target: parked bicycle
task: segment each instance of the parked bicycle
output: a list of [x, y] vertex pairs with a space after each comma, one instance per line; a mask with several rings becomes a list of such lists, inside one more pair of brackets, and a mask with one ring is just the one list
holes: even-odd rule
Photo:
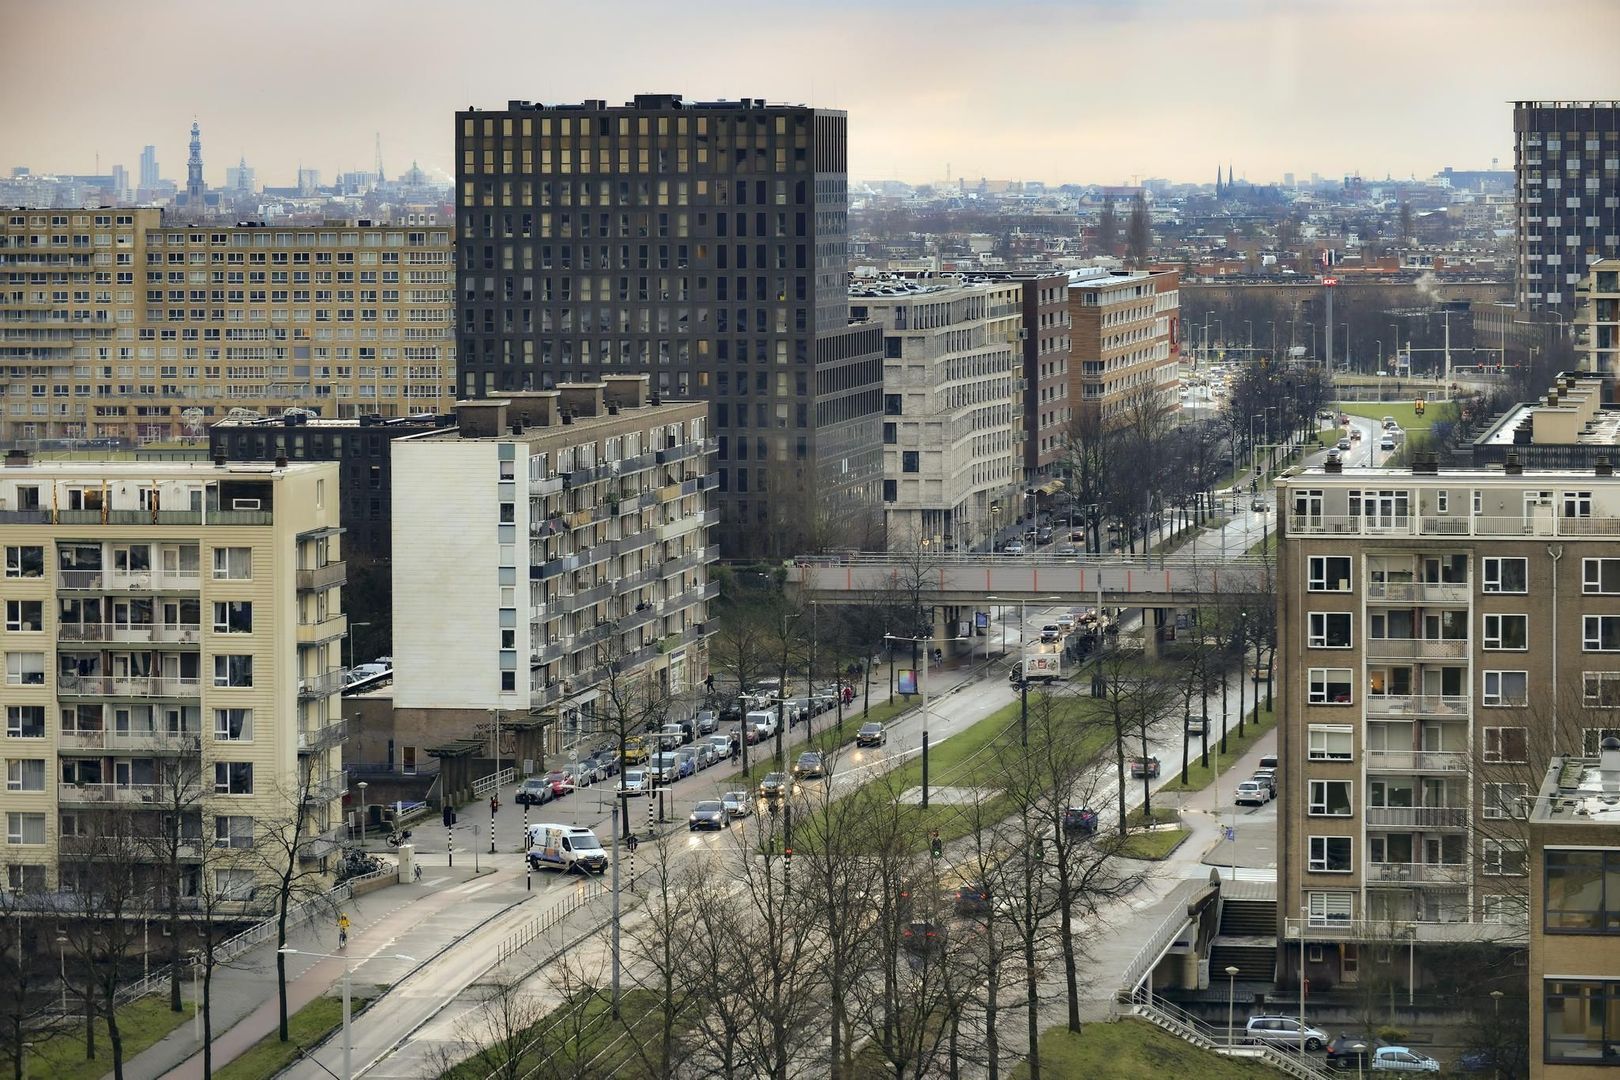
[[408, 829], [404, 829], [389, 834], [386, 838], [387, 845], [391, 848], [396, 848], [405, 843], [409, 842], [412, 836], [412, 831]]

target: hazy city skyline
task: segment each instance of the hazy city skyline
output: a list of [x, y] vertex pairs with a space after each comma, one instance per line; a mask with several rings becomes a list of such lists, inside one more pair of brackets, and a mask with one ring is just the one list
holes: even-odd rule
[[[948, 0], [880, 5], [716, 2], [680, 7], [634, 3], [580, 9], [506, 2], [448, 7], [419, 0], [233, 8], [192, 0], [113, 8], [83, 0], [11, 0], [0, 11], [0, 30], [9, 41], [34, 44], [7, 58], [14, 85], [58, 85], [64, 56], [72, 55], [72, 88], [32, 107], [0, 112], [0, 166], [68, 173], [136, 169], [142, 145], [154, 143], [164, 177], [183, 180], [189, 123], [201, 121], [208, 184], [223, 186], [226, 169], [244, 155], [263, 183], [293, 186], [300, 165], [323, 173], [371, 168], [380, 131], [386, 171], [396, 177], [414, 162], [439, 175], [453, 172], [451, 113], [462, 106], [503, 107], [508, 99], [624, 101], [637, 92], [675, 92], [693, 98], [756, 96], [849, 110], [851, 178], [926, 182], [951, 177], [1118, 183], [1149, 177], [1208, 183], [1218, 162], [1259, 184], [1293, 174], [1427, 176], [1442, 168], [1511, 168], [1511, 99], [1613, 97], [1617, 94], [1607, 43], [1620, 38], [1620, 6], [1603, 0], [1558, 0], [1530, 7], [1506, 0], [1437, 0], [1417, 8], [1397, 0], [1132, 4], [1019, 0], [993, 5]], [[130, 79], [147, 60], [163, 64], [164, 79]], [[1582, 31], [1549, 36], [1551, 23]]]

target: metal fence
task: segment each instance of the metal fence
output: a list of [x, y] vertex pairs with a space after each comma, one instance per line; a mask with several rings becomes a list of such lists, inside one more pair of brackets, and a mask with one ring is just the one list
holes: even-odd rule
[[516, 779], [516, 769], [509, 767], [473, 781], [472, 790], [475, 797], [482, 797], [504, 785], [514, 783]]
[[1170, 1003], [1158, 998], [1148, 1001], [1145, 994], [1137, 994], [1131, 1012], [1192, 1044], [1224, 1056], [1256, 1059], [1299, 1080], [1331, 1080], [1332, 1074], [1323, 1067], [1297, 1053], [1262, 1044], [1237, 1043], [1232, 1030], [1225, 1033]]
[[497, 963], [502, 962], [514, 955], [567, 917], [608, 892], [607, 886], [601, 882], [589, 882], [574, 890], [566, 899], [549, 910], [535, 917], [503, 940], [498, 948]]

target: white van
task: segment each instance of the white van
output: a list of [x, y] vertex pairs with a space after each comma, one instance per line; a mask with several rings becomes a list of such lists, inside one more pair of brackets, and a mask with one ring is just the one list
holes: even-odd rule
[[606, 870], [608, 862], [606, 852], [590, 828], [550, 823], [528, 825], [529, 848], [527, 858], [531, 868], [540, 869], [551, 867], [567, 872], [576, 869], [601, 874]]
[[745, 723], [757, 730], [760, 740], [774, 738], [778, 728], [777, 714], [775, 710], [749, 711], [745, 717]]

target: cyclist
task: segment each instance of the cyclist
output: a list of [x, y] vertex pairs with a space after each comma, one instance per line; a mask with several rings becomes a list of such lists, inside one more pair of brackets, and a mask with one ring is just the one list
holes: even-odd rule
[[337, 923], [338, 929], [339, 948], [342, 949], [346, 947], [347, 939], [350, 926], [350, 921], [345, 911], [339, 915]]

